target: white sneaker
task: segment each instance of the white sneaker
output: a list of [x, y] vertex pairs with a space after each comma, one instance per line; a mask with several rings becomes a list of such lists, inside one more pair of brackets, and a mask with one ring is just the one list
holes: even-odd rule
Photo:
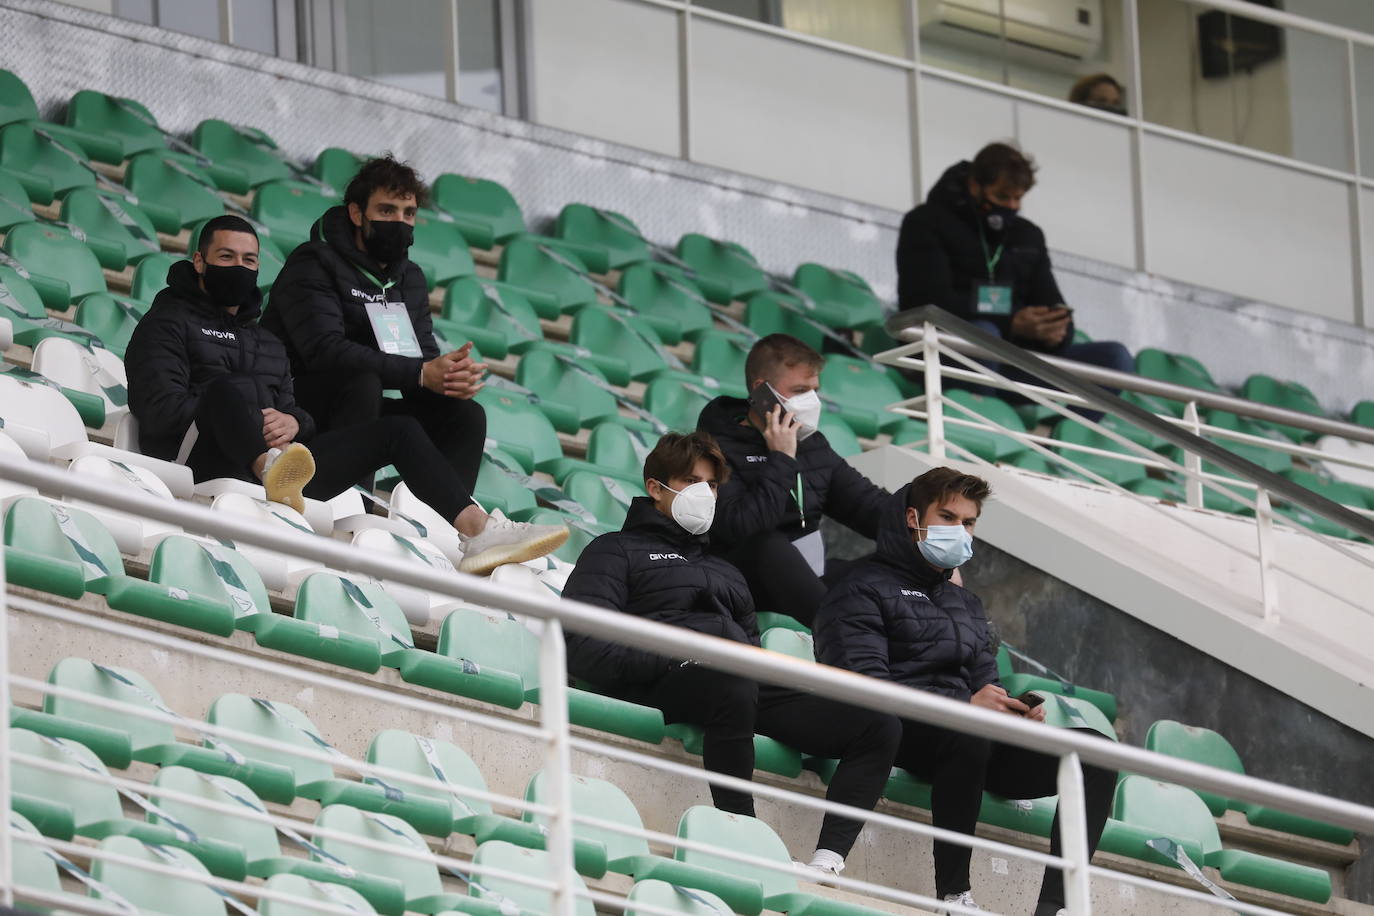
[[794, 859], [792, 863], [794, 872], [800, 880], [812, 883], [834, 887], [834, 879], [844, 868], [843, 862], [837, 865], [818, 865], [805, 863]]
[[268, 450], [262, 478], [267, 500], [285, 505], [303, 515], [305, 506], [302, 491], [314, 476], [316, 468], [312, 453], [301, 443], [291, 443], [283, 450], [274, 448]]
[[[956, 904], [971, 910], [978, 911], [982, 909], [974, 900], [970, 890], [957, 894], [944, 895], [943, 902]], [[951, 916], [950, 911], [946, 910], [941, 912], [946, 916]]]
[[546, 555], [561, 546], [569, 536], [568, 527], [560, 525], [537, 525], [512, 521], [503, 517], [491, 516], [480, 533], [470, 538], [460, 535], [463, 557], [459, 566], [461, 572], [482, 576], [488, 574], [496, 567], [504, 564], [525, 562]]

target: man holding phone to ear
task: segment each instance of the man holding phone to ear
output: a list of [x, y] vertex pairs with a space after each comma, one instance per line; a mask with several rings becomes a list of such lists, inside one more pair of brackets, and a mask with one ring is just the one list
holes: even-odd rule
[[[1043, 721], [1046, 713], [1038, 695], [1010, 696], [1000, 684], [996, 661], [997, 642], [978, 596], [950, 580], [957, 569], [973, 556], [972, 533], [990, 489], [985, 480], [942, 466], [923, 473], [896, 494], [882, 512], [875, 555], [851, 567], [826, 595], [814, 624], [815, 655], [819, 662], [884, 679], [998, 712]], [[976, 826], [984, 790], [1012, 799], [1033, 799], [1057, 794], [1058, 758], [958, 731], [907, 719], [895, 765], [932, 784], [931, 807], [933, 826], [972, 835]], [[936, 840], [933, 847], [937, 898], [975, 909], [969, 877], [971, 848]], [[1089, 847], [1095, 849], [1106, 822], [1116, 782], [1116, 773], [1089, 765], [1083, 768]], [[1034, 911], [1035, 916], [1058, 916], [1064, 909], [1063, 881], [1058, 874], [1047, 870]], [[1060, 855], [1060, 823], [1056, 814], [1051, 840], [1051, 855]]]
[[745, 368], [749, 399], [719, 396], [707, 404], [699, 417], [698, 428], [712, 435], [725, 454], [732, 478], [722, 487], [711, 533], [714, 546], [745, 575], [758, 609], [786, 614], [809, 626], [824, 595], [826, 565], [819, 527], [822, 516], [828, 516], [870, 539], [875, 536], [878, 514], [890, 495], [863, 476], [834, 451], [818, 428], [821, 412], [819, 371], [825, 363], [822, 355], [796, 337], [776, 333], [760, 339], [749, 352]]

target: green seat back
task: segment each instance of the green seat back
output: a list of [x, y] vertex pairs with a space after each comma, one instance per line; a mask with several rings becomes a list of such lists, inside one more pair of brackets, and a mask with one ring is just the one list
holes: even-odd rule
[[[1326, 412], [1309, 389], [1296, 381], [1281, 381], [1265, 374], [1255, 374], [1247, 378], [1241, 390], [1242, 396], [1251, 400], [1315, 416], [1326, 417]], [[1300, 442], [1315, 440], [1321, 434], [1312, 431], [1276, 423], [1271, 425], [1293, 441]]]
[[539, 685], [539, 637], [513, 616], [497, 612], [487, 613], [471, 608], [459, 608], [448, 614], [441, 626], [437, 646], [438, 654], [453, 658], [465, 658], [483, 667], [494, 668], [521, 676], [526, 692]]
[[192, 145], [219, 167], [241, 171], [248, 179], [249, 185], [255, 187], [269, 181], [293, 177], [292, 169], [272, 152], [277, 146], [265, 133], [255, 128], [239, 128], [218, 119], [206, 119], [196, 126], [192, 138]]
[[35, 101], [25, 82], [15, 73], [7, 69], [0, 69], [0, 125], [6, 125], [17, 122], [39, 120], [39, 112]]
[[568, 475], [563, 484], [563, 490], [571, 499], [591, 510], [599, 523], [613, 529], [619, 529], [624, 523], [630, 500], [637, 496], [647, 495], [639, 483], [629, 480], [578, 470]]
[[[531, 473], [541, 465], [561, 458], [562, 452], [557, 432], [548, 418], [522, 394], [489, 386], [480, 391], [475, 400], [487, 411], [489, 436], [497, 442], [501, 449], [517, 459], [527, 473]], [[550, 375], [560, 364], [553, 360], [553, 367], [549, 367]], [[557, 388], [539, 390], [556, 391], [561, 396], [565, 393]], [[565, 383], [574, 388], [575, 383], [568, 379]], [[565, 381], [560, 373], [559, 380]]]
[[498, 267], [498, 279], [523, 289], [544, 318], [555, 318], [560, 314], [597, 301], [597, 294], [589, 280], [578, 271], [585, 271], [585, 267], [575, 255], [565, 251], [558, 251], [556, 257], [541, 249], [541, 243], [526, 237], [516, 237], [505, 244]]
[[[965, 420], [976, 420], [956, 407], [946, 408], [945, 436], [951, 441], [967, 449], [985, 460], [996, 463], [1010, 459], [1013, 455], [1027, 450], [1027, 446], [1006, 435], [986, 430], [970, 428], [951, 422], [950, 418]], [[995, 396], [975, 394], [963, 389], [953, 389], [945, 392], [946, 399], [968, 408], [988, 422], [1018, 432], [1025, 432], [1024, 422], [1012, 406]]]
[[466, 326], [484, 329], [500, 336], [509, 350], [521, 352], [532, 342], [542, 340], [543, 334], [538, 315], [526, 296], [517, 288], [474, 276], [463, 276], [451, 282], [445, 290], [442, 314], [443, 318]]
[[309, 240], [311, 227], [330, 208], [340, 203], [340, 198], [328, 196], [315, 186], [304, 182], [289, 180], [277, 180], [262, 185], [255, 191], [252, 207], [252, 217], [270, 229], [272, 240], [278, 244], [284, 254], [288, 254], [296, 247]]
[[763, 632], [761, 639], [762, 648], [789, 656], [802, 661], [815, 662], [814, 641], [810, 633], [787, 627], [773, 627]]
[[[1146, 468], [1138, 463], [1061, 448], [1060, 453], [1067, 459], [1121, 486], [1125, 486], [1147, 476]], [[1123, 454], [1137, 455], [1137, 453], [1076, 421], [1065, 418], [1055, 426], [1053, 437], [1057, 440]], [[1067, 467], [1059, 466], [1055, 470], [1064, 476], [1075, 477], [1081, 476]]]
[[421, 267], [430, 288], [447, 284], [461, 277], [471, 277], [475, 275], [476, 269], [465, 238], [453, 221], [442, 219], [438, 212], [421, 208], [417, 214], [414, 226], [414, 240], [409, 252], [409, 258]]
[[[344, 906], [360, 914], [372, 914], [376, 912], [370, 903], [353, 888], [337, 884], [327, 884], [298, 875], [285, 873], [271, 876], [264, 884], [267, 889], [327, 905]], [[258, 904], [257, 911], [260, 916], [319, 916], [320, 910], [313, 907], [263, 898]]]
[[744, 320], [748, 327], [761, 337], [776, 333], [788, 334], [799, 339], [818, 352], [823, 348], [825, 337], [822, 329], [809, 321], [796, 311], [803, 309], [801, 301], [795, 297], [779, 292], [766, 291], [753, 294], [746, 304]]
[[[46, 854], [41, 846], [31, 842], [15, 841], [11, 847], [13, 859], [11, 872], [16, 878], [16, 887], [56, 894], [62, 891], [61, 880], [56, 864]], [[27, 818], [15, 811], [10, 812], [10, 826], [14, 831], [28, 835], [41, 836], [40, 832]]]
[[21, 181], [13, 175], [0, 170], [0, 232], [20, 223], [36, 221], [28, 193]]
[[432, 196], [435, 206], [453, 215], [471, 245], [482, 248], [490, 248], [525, 230], [525, 222], [518, 203], [504, 186], [494, 181], [451, 174], [441, 174], [432, 185]]
[[336, 147], [330, 147], [321, 151], [317, 156], [311, 168], [311, 174], [332, 187], [341, 196], [348, 185], [366, 161], [361, 157], [347, 150]]
[[832, 269], [816, 263], [803, 263], [794, 271], [793, 284], [812, 300], [818, 320], [833, 327], [850, 328], [879, 323], [883, 318], [883, 305], [866, 281], [852, 271]]
[[158, 293], [168, 285], [167, 280], [168, 272], [173, 265], [186, 258], [168, 253], [157, 255], [151, 255], [141, 261], [135, 271], [130, 293], [131, 297], [142, 302], [151, 303]]
[[[516, 382], [528, 389], [538, 392], [545, 401], [565, 406], [576, 417], [579, 427], [588, 427], [602, 420], [620, 415], [614, 396], [558, 358], [553, 347], [535, 345], [524, 354], [517, 369]], [[581, 363], [582, 369], [605, 378], [602, 372], [593, 364]]]
[[695, 273], [695, 281], [709, 300], [722, 304], [744, 299], [753, 294], [768, 288], [768, 278], [751, 253], [738, 243], [717, 240], [698, 234], [687, 234], [681, 237], [676, 247], [676, 256], [687, 264]]
[[[643, 821], [631, 799], [617, 786], [605, 780], [573, 774], [570, 783], [571, 808], [574, 814], [599, 819], [637, 830], [644, 830]], [[608, 862], [631, 856], [650, 855], [648, 840], [612, 829], [575, 821], [572, 828], [575, 838], [604, 844]], [[539, 804], [547, 804], [547, 773], [541, 770], [532, 777], [527, 786], [525, 796], [526, 801]], [[547, 825], [548, 819], [543, 816], [536, 816], [527, 811], [524, 815], [525, 820]]]
[[[1275, 473], [1285, 474], [1293, 469], [1293, 458], [1288, 453], [1254, 444], [1217, 437], [1208, 437], [1218, 445], [1249, 461]], [[1264, 438], [1271, 438], [1282, 444], [1286, 441], [1274, 429], [1226, 411], [1212, 410], [1205, 412], [1206, 423], [1217, 427]], [[1234, 476], [1228, 471], [1223, 471], [1220, 467], [1204, 461], [1204, 470]]]
[[1371, 498], [1374, 492], [1358, 485], [1324, 477], [1312, 472], [1295, 469], [1286, 473], [1288, 479], [1328, 499], [1346, 506], [1358, 509], [1371, 509]]
[[691, 365], [692, 371], [702, 376], [713, 378], [725, 386], [746, 386], [745, 363], [752, 344], [750, 340], [740, 334], [715, 331], [707, 331], [698, 337]]
[[510, 453], [498, 448], [487, 447], [481, 464], [473, 496], [489, 513], [499, 507], [508, 517], [522, 518], [537, 507], [537, 500], [529, 488], [502, 470], [498, 462], [520, 470], [522, 463]]
[[[280, 721], [244, 694], [225, 693], [215, 700], [206, 715], [206, 720], [211, 724], [252, 734], [293, 747], [319, 751], [319, 746], [285, 722]], [[295, 773], [297, 786], [333, 778], [333, 768], [325, 762], [299, 755], [288, 749], [240, 743], [234, 747], [247, 758], [288, 767]], [[318, 735], [318, 731], [306, 715], [290, 704], [274, 700], [273, 705], [281, 715], [305, 730]]]
[[365, 580], [361, 577], [349, 578], [329, 573], [314, 573], [303, 581], [296, 595], [295, 618], [327, 626], [377, 642], [384, 664], [405, 650], [414, 648], [414, 639], [404, 613], [378, 582]]
[[15, 270], [8, 266], [0, 265], [0, 305], [21, 317], [34, 321], [41, 321], [47, 317], [43, 300], [28, 278], [23, 277]]
[[1199, 360], [1183, 354], [1173, 353], [1147, 347], [1136, 354], [1136, 370], [1140, 375], [1175, 384], [1215, 392], [1221, 391], [1208, 370]]
[[[709, 806], [693, 806], [681, 816], [677, 834], [680, 838], [716, 846], [787, 866], [791, 860], [785, 845], [773, 830], [763, 821], [753, 817], [728, 813]], [[798, 882], [792, 873], [772, 870], [705, 852], [678, 847], [675, 857], [680, 861], [759, 882], [762, 886], [765, 900], [776, 895], [798, 892]]]
[[190, 852], [172, 847], [159, 847], [160, 853], [136, 839], [126, 836], [110, 836], [100, 842], [100, 850], [154, 865], [169, 866], [186, 873], [185, 877], [154, 873], [138, 867], [101, 859], [92, 859], [91, 873], [95, 880], [140, 909], [155, 913], [180, 914], [222, 914], [226, 911], [223, 901], [202, 879], [209, 877], [209, 872]]
[[[280, 243], [288, 240], [274, 236], [265, 236], [259, 235], [259, 260], [257, 272], [257, 287], [265, 294], [269, 291], [284, 265], [285, 259]], [[200, 237], [208, 220], [196, 224], [192, 229], [187, 251], [192, 252], [198, 250]], [[263, 193], [260, 188], [258, 194]]]
[[160, 231], [175, 234], [181, 229], [223, 214], [225, 210], [224, 202], [214, 188], [212, 179], [192, 162], [176, 159], [183, 169], [198, 177], [199, 181], [168, 164], [176, 155], [149, 151], [133, 157], [126, 167], [125, 184], [138, 198], [145, 211]]
[[[5, 512], [4, 543], [7, 549], [19, 550], [36, 557], [36, 565], [50, 567], [37, 574], [64, 575], [69, 572], [78, 576], [89, 585], [107, 577], [123, 575], [123, 561], [114, 538], [99, 520], [84, 510], [51, 502], [35, 497], [24, 497], [13, 502]], [[12, 584], [28, 584], [32, 587], [41, 587], [41, 583], [12, 582]]]
[[699, 384], [687, 382], [676, 376], [663, 376], [653, 380], [646, 389], [643, 405], [646, 409], [672, 430], [687, 432], [695, 429], [701, 412], [705, 405], [716, 396], [714, 391]]
[[[67, 774], [15, 761], [12, 772], [12, 788], [14, 792], [32, 796], [68, 806], [73, 814], [78, 832], [91, 825], [111, 821], [118, 821], [124, 817], [119, 794], [111, 783]], [[108, 778], [108, 769], [89, 748], [75, 741], [64, 738], [46, 738], [32, 731], [17, 728], [10, 732], [11, 750], [60, 766], [92, 769]]]
[[[252, 812], [234, 796], [250, 803], [262, 812], [267, 810], [254, 791], [239, 781], [226, 776], [208, 777], [184, 766], [172, 766], [159, 769], [148, 795], [159, 808], [196, 834], [242, 847], [249, 863], [279, 856], [281, 852], [276, 830], [270, 823], [252, 817]], [[243, 810], [245, 817], [203, 807], [160, 793], [158, 789], [192, 796], [201, 800]], [[149, 812], [150, 823], [168, 823], [163, 819]]]
[[[1190, 726], [1171, 720], [1159, 720], [1151, 725], [1144, 740], [1146, 749], [1170, 756], [1193, 761], [1242, 775], [1246, 772], [1241, 758], [1227, 739], [1216, 731], [1196, 726]], [[1194, 790], [1214, 816], [1221, 817], [1230, 806], [1230, 802], [1223, 796], [1200, 790]]]
[[533, 524], [548, 525], [566, 525], [570, 533], [566, 542], [552, 553], [554, 557], [568, 563], [576, 563], [582, 551], [595, 537], [613, 530], [606, 526], [579, 521], [566, 514], [553, 509], [541, 508], [529, 516], [527, 521]]
[[1221, 842], [1217, 825], [1207, 805], [1191, 789], [1137, 775], [1127, 775], [1117, 784], [1112, 816], [1132, 826], [1152, 831], [1181, 843], [1190, 842], [1201, 848], [1205, 856], [1221, 849]]
[[719, 916], [730, 911], [730, 907], [717, 895], [701, 889], [687, 890], [663, 880], [649, 879], [636, 882], [627, 898], [629, 904], [624, 911], [626, 916], [649, 916], [635, 909], [633, 904], [637, 903], [677, 912], [685, 916]]
[[[147, 709], [157, 709], [143, 696], [147, 694], [167, 706], [154, 686], [141, 674], [131, 669], [115, 666], [106, 666], [135, 685], [130, 687], [98, 670], [93, 663], [84, 658], [68, 657], [55, 664], [48, 674], [47, 683], [107, 700]], [[85, 701], [47, 694], [44, 700], [44, 711], [52, 714], [121, 730], [129, 734], [136, 755], [140, 749], [175, 743], [176, 739], [172, 724], [136, 715], [125, 711], [96, 706]]]
[[[80, 188], [72, 191], [63, 199], [60, 215], [62, 220], [78, 227], [87, 235], [87, 243], [100, 257], [106, 248], [111, 255], [101, 257], [101, 265], [113, 270], [122, 270], [127, 263], [133, 263], [160, 250], [155, 228], [149, 219], [143, 212], [120, 197], [102, 192], [94, 188]], [[137, 230], [132, 229], [125, 223], [130, 221]]]
[[[549, 854], [545, 851], [520, 847], [504, 841], [488, 841], [479, 847], [473, 860], [476, 864], [528, 877], [549, 880], [553, 875], [553, 867]], [[496, 901], [513, 903], [525, 914], [552, 913], [552, 898], [548, 891], [533, 887], [522, 881], [492, 875], [483, 877], [480, 888], [475, 884], [469, 886], [471, 895], [478, 898], [491, 897]], [[576, 916], [595, 916], [595, 907], [589, 898], [578, 896], [575, 903]], [[581, 877], [575, 873], [572, 877], [576, 889], [585, 890], [585, 885]]]
[[853, 429], [841, 416], [832, 411], [823, 411], [820, 422], [819, 431], [823, 434], [833, 450], [841, 457], [847, 458], [859, 454], [863, 451], [863, 447]]
[[632, 379], [645, 380], [669, 368], [660, 353], [663, 343], [652, 325], [644, 320], [604, 306], [590, 305], [579, 310], [573, 322], [570, 338], [572, 343], [599, 354], [611, 354], [626, 361]]
[[684, 339], [694, 340], [713, 325], [713, 316], [699, 287], [680, 270], [666, 265], [645, 262], [627, 266], [619, 278], [618, 293], [647, 323], [651, 324], [666, 343], [675, 344]]
[[106, 292], [105, 278], [99, 262], [92, 250], [62, 228], [34, 222], [21, 224], [10, 229], [5, 238], [4, 250], [27, 268], [31, 275], [31, 281], [49, 308], [63, 310], [87, 295]]
[[106, 293], [97, 293], [83, 298], [76, 311], [74, 321], [77, 325], [97, 336], [109, 350], [123, 360], [132, 334], [138, 322], [148, 310], [148, 304]]
[[1046, 712], [1045, 722], [1055, 727], [1077, 729], [1090, 729], [1112, 740], [1117, 740], [1117, 735], [1114, 727], [1104, 712], [1086, 698], [1072, 696], [1066, 696], [1046, 690], [1035, 690], [1043, 699]]
[[122, 99], [92, 90], [80, 90], [73, 95], [67, 106], [66, 123], [70, 126], [117, 142], [125, 159], [144, 151], [166, 148], [165, 135], [157, 128], [154, 116], [145, 106], [133, 99]]
[[1349, 419], [1351, 423], [1355, 423], [1363, 426], [1374, 427], [1374, 401], [1366, 400], [1358, 403], [1352, 408]]
[[611, 421], [598, 424], [592, 431], [588, 441], [587, 452], [588, 461], [616, 472], [621, 476], [633, 479], [642, 479], [643, 460], [655, 442], [655, 438], [646, 434], [631, 431], [621, 424]]
[[173, 535], [160, 541], [151, 560], [148, 578], [152, 582], [182, 588], [192, 593], [224, 604], [234, 610], [235, 617], [272, 613], [268, 592], [258, 572], [244, 556], [232, 548], [220, 545], [211, 550], [198, 541], [185, 536]]
[[650, 248], [637, 226], [622, 214], [598, 209], [584, 204], [572, 203], [563, 207], [556, 221], [555, 236], [565, 240], [606, 250], [608, 268], [615, 269], [650, 260]]
[[[429, 761], [415, 735], [399, 729], [388, 729], [377, 733], [369, 746], [366, 758], [367, 762], [429, 779], [437, 779]], [[444, 780], [455, 787], [486, 791], [488, 787], [481, 770], [468, 754], [455, 744], [434, 738], [427, 738], [444, 772]], [[400, 777], [386, 776], [387, 782], [402, 789], [407, 793], [449, 802], [455, 819], [475, 815], [489, 814], [492, 806], [487, 801], [461, 793], [444, 793], [427, 786], [410, 783]]]
[[[359, 871], [397, 880], [404, 886], [406, 900], [440, 895], [443, 890], [437, 866], [433, 863], [375, 848], [361, 846], [344, 840], [321, 836], [317, 845]], [[315, 825], [362, 838], [391, 847], [429, 854], [429, 846], [410, 823], [391, 815], [366, 813], [350, 806], [337, 804], [325, 807], [316, 818]]]
[[[92, 172], [35, 132], [35, 128], [25, 123], [13, 123], [0, 130], [0, 167], [16, 174], [34, 202], [45, 204], [75, 188], [93, 186], [96, 182]], [[83, 151], [65, 140], [58, 141], [84, 160]]]
[[894, 379], [884, 368], [857, 358], [836, 354], [828, 354], [820, 377], [822, 398], [832, 402], [858, 435], [872, 437], [879, 430], [889, 429], [899, 424], [904, 417], [886, 410], [889, 405], [905, 399]]

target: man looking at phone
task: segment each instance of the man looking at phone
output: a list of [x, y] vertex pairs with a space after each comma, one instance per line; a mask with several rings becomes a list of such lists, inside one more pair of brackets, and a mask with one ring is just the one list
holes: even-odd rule
[[1043, 230], [1020, 214], [1023, 198], [1034, 187], [1036, 166], [1028, 156], [1007, 143], [993, 143], [984, 147], [971, 162], [963, 160], [947, 169], [923, 203], [909, 212], [902, 221], [896, 254], [899, 308], [908, 309], [934, 304], [1024, 348], [1120, 371], [1134, 371], [1134, 359], [1122, 344], [1110, 341], [1074, 343], [1074, 317], [1055, 281]]
[[[942, 466], [923, 473], [898, 492], [883, 511], [875, 555], [851, 567], [825, 597], [814, 622], [815, 653], [820, 662], [927, 691], [993, 711], [1043, 721], [1046, 713], [1037, 694], [1011, 697], [998, 681], [995, 639], [981, 603], [973, 593], [949, 580], [956, 569], [973, 556], [972, 534], [990, 489], [983, 479]], [[1057, 793], [1058, 758], [966, 733], [907, 720], [895, 765], [932, 784], [931, 811], [934, 826], [973, 835], [984, 790], [1012, 799], [1042, 798]], [[937, 840], [933, 845], [937, 897], [975, 910], [969, 877], [970, 848]], [[1083, 769], [1089, 849], [1095, 849], [1106, 822], [1116, 782], [1116, 773], [1087, 765]], [[1064, 910], [1063, 878], [1047, 870], [1034, 916], [1055, 916]], [[1060, 824], [1056, 813], [1051, 840], [1051, 855], [1061, 854]]]
[[870, 539], [875, 536], [877, 517], [889, 494], [863, 476], [834, 451], [818, 428], [820, 420], [819, 373], [825, 359], [803, 341], [783, 333], [762, 337], [748, 353], [745, 370], [749, 399], [718, 396], [703, 408], [697, 427], [715, 437], [730, 465], [731, 478], [720, 490], [719, 503], [711, 533], [714, 546], [745, 574], [758, 609], [789, 615], [809, 627], [824, 594], [825, 557], [819, 529], [822, 516], [828, 516]]

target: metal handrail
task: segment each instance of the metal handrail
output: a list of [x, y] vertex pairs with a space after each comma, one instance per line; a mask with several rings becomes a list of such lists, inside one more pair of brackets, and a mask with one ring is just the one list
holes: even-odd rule
[[[906, 344], [921, 339], [914, 325], [928, 323], [976, 345], [983, 355], [1026, 372], [1045, 383], [1080, 398], [1090, 407], [1117, 416], [1171, 444], [1255, 483], [1258, 487], [1360, 535], [1374, 540], [1374, 521], [1250, 461], [1210, 441], [1167, 422], [1086, 379], [1099, 379], [1114, 386], [1177, 399], [1192, 400], [1192, 393], [1211, 393], [1152, 380], [1142, 386], [1142, 377], [1093, 367], [1069, 360], [1035, 354], [989, 333], [937, 306], [929, 305], [899, 312], [889, 317], [885, 325], [888, 334]], [[1262, 413], [1254, 403], [1219, 395], [1222, 400], [1248, 406], [1254, 416], [1278, 416], [1286, 426], [1301, 417], [1310, 425], [1319, 418], [1280, 408], [1270, 408], [1277, 413]]]

